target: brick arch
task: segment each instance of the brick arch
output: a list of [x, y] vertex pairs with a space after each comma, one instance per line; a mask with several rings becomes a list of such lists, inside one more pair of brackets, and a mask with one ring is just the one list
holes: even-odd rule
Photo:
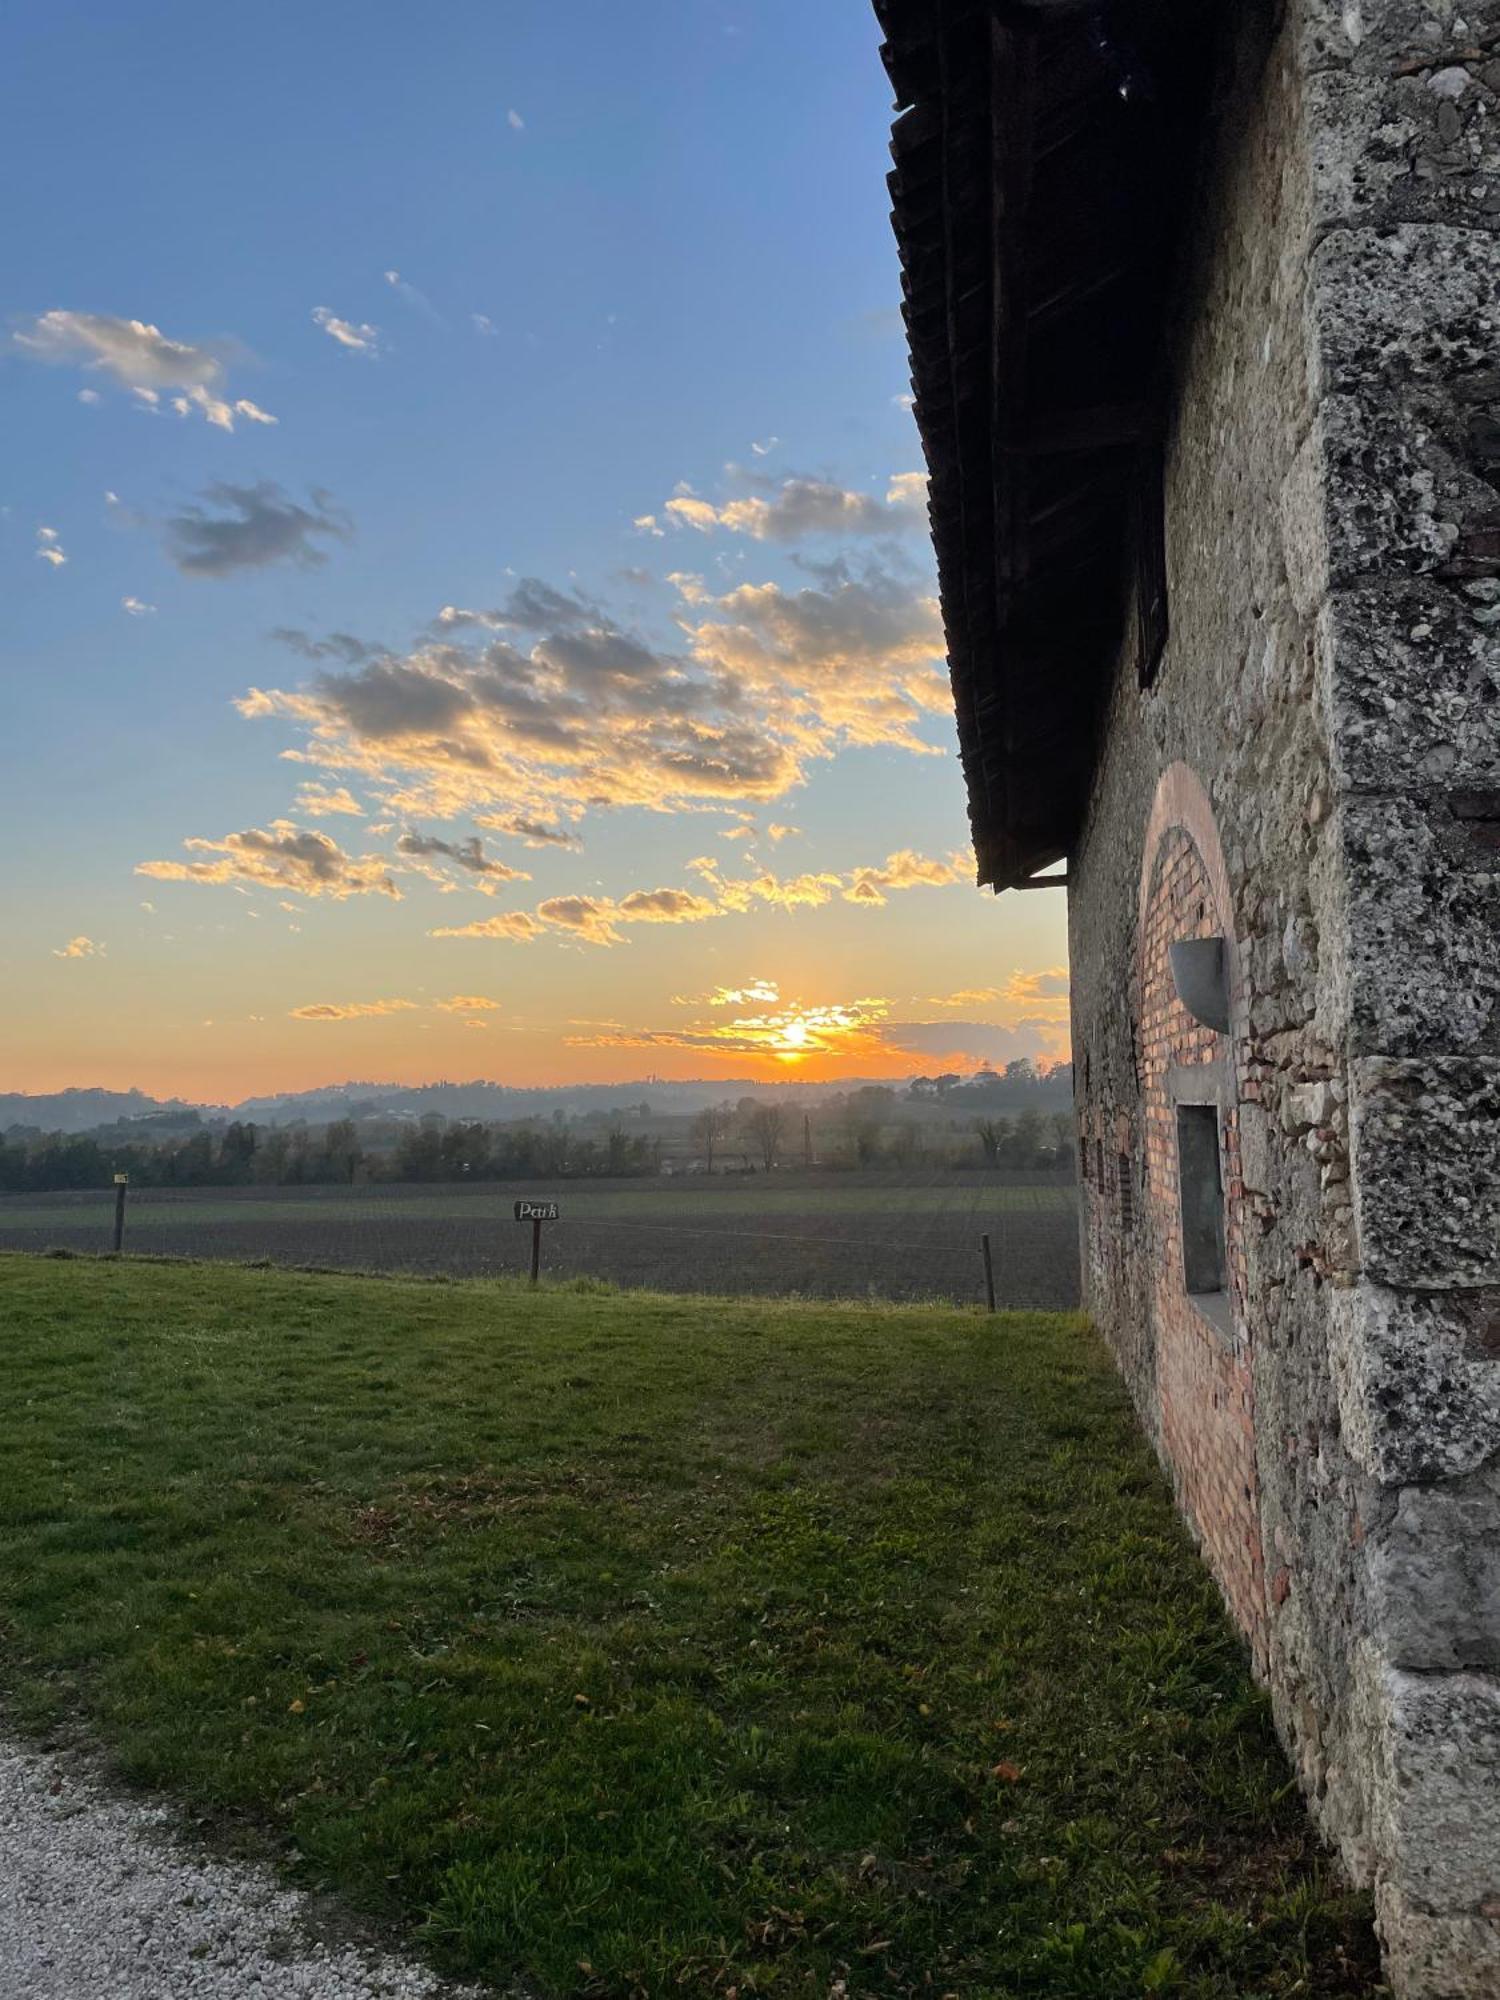
[[[1245, 1043], [1247, 999], [1230, 880], [1211, 803], [1195, 772], [1176, 762], [1160, 778], [1146, 828], [1140, 879], [1136, 975], [1141, 1097], [1144, 1121], [1147, 1294], [1153, 1323], [1160, 1441], [1180, 1498], [1237, 1623], [1262, 1658], [1266, 1625], [1245, 1265], [1243, 1198], [1239, 1169], [1240, 1062]], [[1179, 1217], [1177, 1104], [1208, 1101], [1218, 1104], [1224, 1189], [1227, 1310], [1212, 1318], [1186, 1290]], [[1175, 995], [1167, 948], [1176, 938], [1223, 936], [1230, 1004], [1230, 1032], [1221, 1035], [1192, 1019]]]

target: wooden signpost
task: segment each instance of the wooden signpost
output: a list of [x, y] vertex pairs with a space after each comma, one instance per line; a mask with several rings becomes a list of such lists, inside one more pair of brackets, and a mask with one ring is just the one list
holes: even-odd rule
[[530, 1283], [534, 1288], [539, 1280], [542, 1224], [559, 1220], [559, 1204], [555, 1201], [534, 1201], [519, 1199], [514, 1204], [514, 1217], [519, 1222], [530, 1221], [532, 1225], [532, 1242]]
[[115, 1203], [113, 1249], [115, 1256], [120, 1255], [122, 1251], [128, 1183], [128, 1174], [118, 1171], [113, 1177], [115, 1192]]

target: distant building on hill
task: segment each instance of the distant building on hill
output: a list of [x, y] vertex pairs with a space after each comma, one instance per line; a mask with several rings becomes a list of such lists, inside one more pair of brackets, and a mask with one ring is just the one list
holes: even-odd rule
[[1500, 1991], [1500, 0], [875, 0], [898, 104], [890, 182], [961, 746], [982, 881], [1028, 891], [1066, 865], [1087, 1293], [1260, 1673], [1315, 1814], [1359, 1881], [1373, 1884], [1392, 1983], [1427, 2000]]

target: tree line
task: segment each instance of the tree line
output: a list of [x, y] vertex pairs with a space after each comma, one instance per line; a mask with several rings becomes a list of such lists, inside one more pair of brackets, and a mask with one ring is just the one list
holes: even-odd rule
[[126, 1138], [117, 1133], [70, 1135], [13, 1128], [0, 1139], [0, 1193], [99, 1189], [122, 1171], [139, 1187], [339, 1185], [357, 1181], [434, 1182], [648, 1176], [666, 1172], [765, 1172], [792, 1167], [907, 1170], [983, 1165], [1012, 1170], [1067, 1171], [1073, 1160], [1072, 1115], [1025, 1107], [1013, 1116], [996, 1113], [947, 1119], [940, 1128], [908, 1114], [896, 1090], [869, 1085], [807, 1108], [793, 1101], [746, 1098], [708, 1106], [690, 1120], [661, 1120], [667, 1132], [554, 1120], [494, 1123], [428, 1114], [416, 1122], [336, 1120], [325, 1125], [262, 1126], [246, 1121]]

